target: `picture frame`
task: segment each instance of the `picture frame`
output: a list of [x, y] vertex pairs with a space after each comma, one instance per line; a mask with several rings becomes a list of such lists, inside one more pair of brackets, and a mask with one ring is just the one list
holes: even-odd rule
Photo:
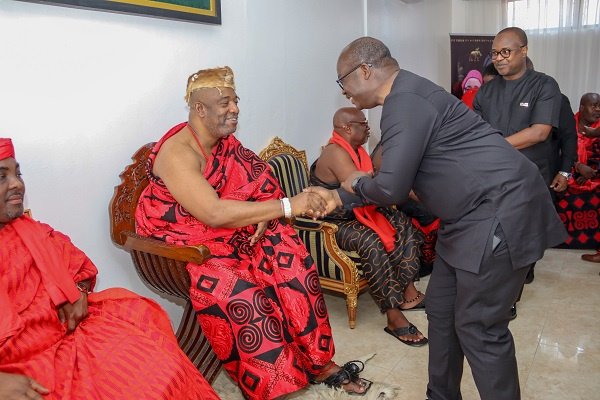
[[189, 22], [213, 24], [221, 25], [221, 0], [19, 0], [27, 2], [87, 9], [136, 15]]

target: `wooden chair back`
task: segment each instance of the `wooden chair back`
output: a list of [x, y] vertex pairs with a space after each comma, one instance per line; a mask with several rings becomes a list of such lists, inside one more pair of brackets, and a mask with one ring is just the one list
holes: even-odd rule
[[130, 253], [136, 270], [143, 282], [157, 291], [185, 299], [186, 307], [176, 335], [180, 346], [210, 384], [214, 380], [220, 369], [221, 364], [201, 330], [189, 298], [190, 279], [186, 267], [188, 262], [200, 264], [210, 258], [210, 252], [206, 246], [177, 246], [136, 234], [135, 213], [140, 195], [149, 182], [146, 172], [146, 163], [155, 143], [148, 143], [140, 148], [132, 157], [133, 162], [120, 174], [121, 184], [115, 187], [114, 194], [109, 206], [111, 239], [117, 245]]

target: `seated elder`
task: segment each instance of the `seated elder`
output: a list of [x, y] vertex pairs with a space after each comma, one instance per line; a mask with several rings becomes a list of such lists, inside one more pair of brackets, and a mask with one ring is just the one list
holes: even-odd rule
[[325, 209], [325, 202], [316, 194], [302, 193], [290, 199], [285, 198], [277, 180], [269, 167], [235, 138], [239, 110], [232, 69], [228, 67], [199, 70], [188, 78], [186, 98], [189, 108], [189, 120], [172, 128], [154, 147], [147, 165], [149, 184], [140, 197], [136, 215], [139, 234], [181, 245], [204, 244], [211, 250], [212, 258], [200, 265], [189, 263], [187, 267], [191, 280], [190, 297], [202, 329], [225, 368], [247, 399], [270, 399], [298, 390], [311, 381], [324, 383], [358, 393], [366, 392], [365, 382], [358, 377], [361, 367], [349, 362], [341, 368], [333, 363], [334, 345], [326, 308], [314, 262], [293, 228], [279, 218], [299, 215], [312, 210], [318, 215]]
[[33, 220], [24, 213], [23, 200], [25, 188], [10, 139], [0, 139], [0, 268], [0, 399], [54, 399], [59, 400], [82, 399], [215, 399], [219, 398], [179, 347], [166, 314], [154, 301], [143, 298], [125, 289], [115, 288], [93, 293], [97, 269], [84, 253], [73, 245], [69, 238], [47, 225]]
[[[329, 214], [328, 219], [335, 219], [338, 226], [336, 237], [339, 246], [344, 250], [357, 252], [361, 258], [363, 275], [368, 281], [371, 293], [387, 317], [387, 326], [384, 330], [406, 344], [413, 346], [421, 346], [427, 344], [427, 339], [407, 320], [402, 311], [412, 310], [425, 308], [424, 295], [416, 290], [413, 282], [419, 271], [420, 246], [424, 239], [419, 230], [415, 228], [408, 216], [392, 207], [365, 206], [346, 211], [339, 208]], [[373, 170], [371, 159], [362, 146], [368, 140], [370, 128], [363, 112], [353, 107], [338, 109], [333, 118], [334, 131], [332, 137], [320, 156], [311, 167], [310, 179], [312, 184], [330, 189], [336, 189], [354, 172], [358, 170], [368, 172]]]
[[559, 214], [565, 223], [570, 236], [569, 247], [575, 248], [598, 249], [596, 254], [585, 254], [581, 256], [585, 261], [600, 262], [600, 244], [598, 240], [598, 225], [600, 218], [600, 175], [598, 171], [600, 160], [600, 95], [596, 93], [586, 93], [581, 98], [579, 110], [575, 115], [577, 138], [577, 160], [575, 164], [573, 177], [569, 180], [567, 190], [563, 198], [559, 203]]

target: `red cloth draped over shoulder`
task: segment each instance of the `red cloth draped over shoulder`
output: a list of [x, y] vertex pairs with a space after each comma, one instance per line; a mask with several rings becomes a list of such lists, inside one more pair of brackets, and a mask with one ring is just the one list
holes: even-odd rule
[[[579, 131], [579, 111], [575, 115], [578, 145], [577, 144], [578, 162], [588, 165], [588, 159], [591, 155], [598, 160], [600, 158], [600, 154], [592, 154], [595, 143], [600, 140], [599, 138], [592, 138], [582, 135]], [[569, 182], [569, 188], [584, 192], [594, 192], [600, 185], [599, 177], [593, 180], [587, 180], [583, 185], [579, 185], [573, 176]], [[591, 128], [596, 128], [600, 127], [600, 119], [595, 124], [591, 125]]]
[[[44, 285], [55, 307], [67, 302], [73, 303], [79, 299], [81, 295], [72, 278], [64, 268], [63, 257], [50, 238], [54, 231], [50, 226], [36, 222], [25, 214], [18, 218], [8, 223], [20, 237], [32, 256], [41, 274]], [[13, 309], [11, 302], [7, 294], [7, 287], [0, 280], [0, 308], [5, 315], [0, 321], [0, 340], [15, 333], [18, 328], [19, 317]], [[94, 277], [98, 271], [93, 267], [89, 272], [89, 277]], [[89, 279], [87, 277], [79, 280]]]
[[[393, 251], [395, 244], [395, 237], [396, 231], [384, 215], [376, 211], [378, 206], [370, 205], [371, 206], [358, 207], [353, 209], [355, 215], [357, 220], [377, 233], [385, 248], [389, 252]], [[362, 146], [358, 146], [358, 155], [347, 141], [340, 136], [337, 132], [333, 131], [330, 143], [334, 143], [339, 145], [348, 153], [357, 169], [364, 172], [369, 172], [373, 171], [373, 165], [371, 159]]]
[[[146, 167], [149, 183], [140, 196], [136, 212], [137, 233], [178, 245], [204, 244], [210, 249], [212, 257], [200, 265], [189, 263], [185, 266], [190, 276], [190, 298], [203, 332], [228, 373], [235, 380], [246, 399], [257, 400], [271, 399], [300, 389], [309, 383], [309, 374], [315, 374], [331, 360], [335, 349], [325, 304], [314, 261], [292, 227], [279, 219], [270, 220], [261, 240], [254, 244], [249, 244], [257, 225], [234, 228], [212, 228], [196, 218], [177, 202], [161, 179], [152, 173], [154, 160], [165, 142], [177, 134], [186, 134], [184, 122], [174, 127], [158, 141], [151, 153]], [[247, 149], [232, 134], [219, 139], [209, 156], [203, 176], [221, 199], [254, 202], [282, 198], [284, 194], [270, 167], [253, 152]]]
[[[15, 228], [12, 222], [0, 229], [0, 279], [10, 303], [10, 308], [17, 316], [17, 328], [9, 336], [0, 336], [0, 372], [33, 377], [52, 392], [43, 398], [48, 400], [103, 399], [109, 400], [142, 399], [206, 399], [215, 400], [219, 398], [178, 346], [166, 313], [153, 300], [145, 299], [125, 289], [110, 289], [88, 295], [88, 315], [72, 333], [67, 333], [65, 324], [61, 323], [52, 296], [47, 288], [47, 266], [39, 265], [31, 250], [31, 244]], [[85, 254], [73, 245], [68, 237], [39, 222], [26, 220], [30, 227], [44, 233], [39, 249], [52, 253], [63, 278], [68, 279], [71, 283], [95, 278], [97, 269]], [[7, 309], [2, 308], [2, 320]]]

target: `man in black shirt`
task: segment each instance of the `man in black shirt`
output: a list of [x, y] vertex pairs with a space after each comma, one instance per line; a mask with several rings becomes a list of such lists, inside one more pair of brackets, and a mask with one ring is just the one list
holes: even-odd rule
[[[559, 129], [559, 118], [561, 111], [561, 95], [558, 84], [552, 77], [533, 70], [533, 63], [527, 58], [528, 42], [526, 34], [521, 28], [511, 27], [499, 32], [494, 39], [491, 54], [493, 63], [501, 77], [493, 80], [479, 90], [473, 102], [473, 109], [495, 128], [501, 131], [506, 140], [536, 164], [549, 190], [566, 190], [566, 183], [570, 177], [570, 167], [556, 178], [557, 173], [554, 162], [557, 150], [553, 142], [552, 131]], [[535, 262], [530, 267], [526, 280], [527, 284], [533, 281]], [[516, 318], [516, 307], [513, 305], [513, 314]], [[530, 68], [526, 65], [530, 61]], [[550, 199], [554, 199], [553, 192]]]
[[337, 64], [338, 82], [343, 92], [359, 110], [383, 105], [381, 121], [382, 162], [379, 172], [372, 177], [357, 172], [350, 176], [337, 191], [313, 188], [328, 200], [328, 210], [340, 206], [349, 209], [366, 204], [389, 205], [398, 204], [408, 197], [411, 187], [424, 205], [441, 219], [436, 248], [437, 256], [427, 291], [427, 311], [429, 323], [429, 379], [427, 394], [429, 399], [459, 399], [464, 356], [466, 356], [482, 399], [519, 399], [520, 393], [513, 338], [508, 328], [510, 306], [514, 303], [527, 273], [526, 266], [542, 257], [545, 249], [565, 241], [566, 233], [556, 213], [537, 168], [517, 151], [494, 129], [458, 99], [428, 80], [400, 68], [386, 46], [378, 40], [366, 37], [355, 40], [342, 51]]

